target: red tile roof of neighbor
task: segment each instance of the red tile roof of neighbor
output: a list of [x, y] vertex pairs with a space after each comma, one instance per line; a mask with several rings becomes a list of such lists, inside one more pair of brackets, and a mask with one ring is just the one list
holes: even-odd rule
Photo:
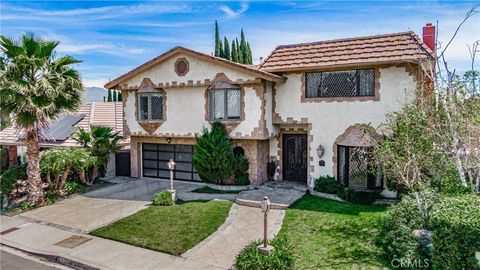
[[[94, 103], [82, 104], [75, 113], [68, 113], [71, 115], [84, 115], [81, 120], [74, 124], [74, 128], [83, 128], [88, 130], [91, 125], [108, 127], [112, 128], [115, 132], [119, 132], [123, 135], [123, 123], [122, 102], [92, 102]], [[12, 126], [0, 131], [0, 145], [23, 145], [22, 133], [14, 127]], [[72, 138], [73, 133], [65, 140], [55, 140], [49, 139], [41, 141], [40, 146], [42, 147], [65, 146], [80, 146]], [[120, 145], [125, 145], [129, 143], [128, 139], [121, 142]]]
[[435, 53], [427, 46], [422, 41], [413, 31], [389, 34], [351, 38], [331, 40], [317, 42], [285, 45], [278, 46], [260, 65], [259, 70], [270, 72], [280, 72], [320, 68], [362, 65], [388, 63], [415, 62], [427, 60], [435, 58]]

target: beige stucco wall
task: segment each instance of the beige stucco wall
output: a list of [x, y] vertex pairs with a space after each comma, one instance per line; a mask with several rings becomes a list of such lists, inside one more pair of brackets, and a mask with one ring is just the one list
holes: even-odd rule
[[[170, 136], [193, 137], [197, 134], [201, 134], [203, 127], [210, 128], [210, 123], [206, 121], [205, 102], [205, 93], [206, 87], [190, 87], [188, 88], [174, 88], [164, 90], [167, 96], [166, 113], [166, 119], [153, 134], [153, 136]], [[246, 138], [251, 137], [252, 133], [259, 125], [259, 121], [261, 118], [261, 109], [262, 103], [260, 98], [252, 87], [244, 87], [244, 111], [245, 117], [243, 121], [240, 121], [230, 133], [231, 138]], [[135, 101], [136, 95], [135, 91], [127, 91], [127, 93], [124, 110], [124, 116], [127, 127], [131, 134], [149, 136], [148, 132], [144, 130], [137, 120], [136, 115]]]
[[[290, 118], [301, 123], [301, 118], [307, 118], [311, 126], [311, 144], [309, 160], [313, 158], [309, 165], [313, 165], [313, 172], [309, 172], [310, 179], [325, 175], [333, 175], [333, 146], [335, 139], [345, 131], [348, 127], [358, 123], [365, 124], [371, 124], [375, 127], [384, 122], [387, 113], [399, 109], [403, 103], [411, 101], [414, 95], [416, 84], [414, 77], [409, 74], [404, 67], [391, 67], [387, 68], [380, 68], [380, 101], [342, 101], [301, 103], [302, 89], [302, 74], [298, 73], [283, 74], [288, 78], [285, 84], [276, 86], [275, 101], [275, 110], [283, 122]], [[319, 166], [319, 159], [316, 153], [316, 149], [321, 144], [326, 150], [322, 159], [326, 162], [324, 167]], [[278, 139], [271, 139], [270, 146], [270, 155], [278, 156]]]
[[[139, 86], [144, 78], [150, 78], [154, 84], [163, 83], [170, 83], [174, 81], [178, 84], [183, 83], [187, 84], [190, 79], [194, 82], [199, 80], [203, 81], [206, 79], [213, 79], [217, 73], [224, 73], [227, 77], [233, 81], [240, 79], [245, 80], [252, 80], [256, 78], [239, 71], [227, 68], [223, 66], [209, 62], [193, 57], [182, 54], [177, 54], [154, 66], [136, 75], [122, 83], [131, 86]], [[184, 76], [178, 76], [173, 67], [178, 58], [185, 58], [189, 63], [189, 72]]]

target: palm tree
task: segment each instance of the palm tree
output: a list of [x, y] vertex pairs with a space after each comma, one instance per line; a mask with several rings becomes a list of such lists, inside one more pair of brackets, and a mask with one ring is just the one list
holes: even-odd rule
[[93, 184], [93, 182], [98, 175], [100, 170], [104, 170], [109, 160], [109, 155], [120, 150], [120, 147], [116, 144], [120, 141], [126, 138], [122, 136], [118, 132], [114, 132], [110, 127], [94, 126], [90, 126], [90, 132], [80, 127], [74, 135], [73, 139], [79, 144], [83, 147], [89, 149], [91, 153], [96, 159], [96, 163], [95, 163], [91, 174], [90, 181], [84, 182], [85, 184], [89, 185]]
[[0, 104], [4, 113], [12, 114], [15, 125], [25, 133], [25, 144], [27, 148], [28, 202], [32, 205], [41, 205], [45, 203], [39, 165], [39, 147], [40, 131], [48, 126], [48, 122], [66, 111], [75, 111], [80, 103], [83, 89], [79, 72], [70, 66], [79, 63], [75, 58], [68, 56], [56, 57], [55, 48], [60, 44], [55, 41], [47, 41], [36, 38], [33, 34], [24, 34], [16, 41], [0, 34], [1, 65], [0, 76]]

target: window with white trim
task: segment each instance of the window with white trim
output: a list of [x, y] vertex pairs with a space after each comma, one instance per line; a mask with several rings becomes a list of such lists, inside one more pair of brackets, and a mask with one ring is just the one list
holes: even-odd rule
[[158, 121], [163, 120], [163, 98], [164, 98], [162, 93], [138, 93], [138, 119], [141, 120]]
[[346, 97], [369, 96], [375, 96], [375, 69], [356, 69], [354, 70], [333, 71], [323, 72], [309, 72], [305, 74], [306, 93], [305, 94], [306, 98], [327, 97]]
[[213, 90], [209, 90], [208, 94], [209, 104], [209, 120], [215, 120], [219, 121], [226, 120], [240, 120], [240, 112], [241, 108], [240, 103], [240, 89], [215, 89]]

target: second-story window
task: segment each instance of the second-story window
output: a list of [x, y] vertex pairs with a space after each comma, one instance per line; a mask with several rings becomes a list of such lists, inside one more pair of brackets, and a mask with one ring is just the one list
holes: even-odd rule
[[163, 93], [138, 93], [138, 116], [139, 120], [145, 120], [156, 121], [163, 120]]
[[344, 97], [367, 96], [375, 96], [375, 73], [374, 69], [357, 69], [355, 70], [332, 71], [324, 72], [312, 72], [306, 73], [306, 98], [325, 97]]
[[216, 89], [208, 91], [209, 107], [209, 120], [240, 120], [240, 89]]

